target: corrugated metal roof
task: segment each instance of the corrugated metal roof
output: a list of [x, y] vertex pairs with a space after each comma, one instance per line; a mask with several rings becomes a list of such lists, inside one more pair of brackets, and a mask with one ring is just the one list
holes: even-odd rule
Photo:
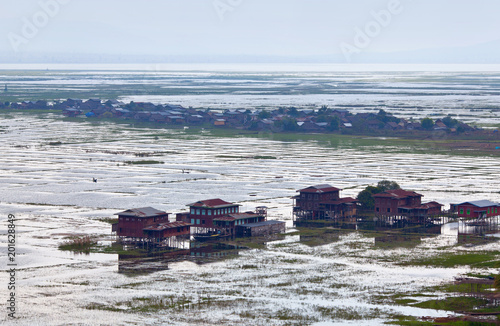
[[162, 223], [157, 225], [149, 226], [143, 229], [145, 231], [160, 231], [168, 229], [180, 227], [189, 226], [192, 224], [185, 222], [174, 221], [176, 222]]
[[409, 206], [402, 206], [398, 207], [398, 208], [410, 210], [413, 209], [428, 209], [434, 207], [436, 207], [445, 206], [441, 204], [434, 201], [435, 202], [423, 203], [421, 205]]
[[232, 221], [250, 218], [259, 217], [263, 215], [252, 213], [236, 213], [232, 214], [228, 214], [228, 215], [212, 219], [215, 221]]
[[341, 189], [334, 187], [328, 184], [319, 184], [321, 185], [310, 186], [310, 187], [299, 190], [297, 192], [316, 193], [320, 193], [336, 191], [340, 191]]
[[285, 222], [284, 221], [270, 220], [269, 221], [265, 221], [261, 222], [244, 224], [243, 225], [239, 225], [236, 227], [248, 227], [248, 228], [264, 226], [268, 225], [285, 224]]
[[463, 205], [470, 204], [477, 207], [485, 207], [500, 206], [500, 204], [487, 200], [479, 200], [477, 201], [471, 201], [462, 203], [456, 205]]
[[143, 208], [139, 208], [129, 209], [122, 212], [116, 213], [113, 215], [118, 215], [136, 217], [144, 218], [145, 217], [151, 217], [161, 215], [168, 214], [167, 212], [158, 210], [151, 207], [141, 207]]

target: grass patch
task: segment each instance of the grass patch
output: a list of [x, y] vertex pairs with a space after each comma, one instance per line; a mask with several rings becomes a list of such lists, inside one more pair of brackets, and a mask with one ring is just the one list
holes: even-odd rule
[[241, 268], [244, 269], [258, 269], [258, 266], [256, 265], [242, 265]]
[[252, 158], [257, 159], [277, 159], [277, 157], [271, 156], [255, 156]]
[[461, 252], [456, 253], [443, 254], [433, 257], [427, 257], [416, 259], [406, 262], [399, 263], [399, 265], [406, 266], [424, 266], [443, 267], [448, 268], [460, 266], [468, 266], [478, 268], [495, 268], [499, 259], [499, 252]]
[[431, 325], [435, 325], [435, 323], [430, 321], [424, 321], [412, 316], [408, 316], [396, 315], [391, 317], [392, 321], [385, 323], [391, 325], [412, 326]]
[[118, 222], [118, 218], [114, 218], [104, 217], [103, 218], [99, 218], [96, 220], [103, 222], [111, 224], [117, 224]]
[[375, 237], [375, 247], [381, 249], [387, 249], [408, 248], [414, 248], [421, 243], [421, 236], [401, 235], [394, 235], [390, 234], [392, 235], [387, 235]]
[[127, 161], [124, 163], [131, 165], [148, 165], [159, 164], [163, 164], [165, 163], [161, 161], [151, 160], [142, 160], [138, 161]]
[[408, 299], [395, 299], [394, 302], [395, 303], [399, 305], [409, 305], [417, 303], [418, 301], [414, 299], [410, 299], [406, 298]]
[[309, 228], [299, 227], [297, 232], [292, 232], [287, 235], [299, 235], [301, 243], [311, 247], [332, 243], [339, 240], [340, 235], [342, 232], [341, 230], [329, 228]]
[[471, 297], [452, 297], [441, 300], [430, 300], [415, 304], [413, 306], [421, 308], [430, 309], [452, 311], [472, 311], [479, 307], [486, 305], [488, 301], [484, 299], [475, 298]]
[[81, 237], [75, 237], [59, 245], [59, 250], [70, 251], [84, 253], [90, 253], [91, 249], [97, 244], [97, 240], [96, 240], [89, 236], [85, 236]]

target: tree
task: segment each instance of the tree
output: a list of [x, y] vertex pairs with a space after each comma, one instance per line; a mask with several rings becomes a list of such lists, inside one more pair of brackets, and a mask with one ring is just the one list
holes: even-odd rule
[[327, 128], [330, 131], [338, 131], [340, 128], [340, 118], [337, 116], [332, 116]]
[[299, 127], [297, 123], [296, 119], [292, 118], [284, 118], [283, 120], [282, 118], [283, 127], [284, 131], [294, 131], [298, 130]]
[[319, 116], [321, 114], [325, 114], [330, 112], [332, 110], [328, 109], [329, 108], [325, 105], [323, 105], [318, 111]]
[[379, 120], [385, 123], [388, 122], [388, 118], [387, 113], [385, 110], [381, 109], [380, 109], [377, 115], [378, 120]]
[[449, 115], [441, 120], [448, 128], [456, 128], [459, 123], [458, 120], [451, 118], [451, 116]]
[[381, 191], [379, 192], [383, 192], [389, 190], [400, 189], [400, 187], [396, 182], [387, 180], [383, 180], [379, 182], [378, 181], [377, 188]]
[[291, 116], [298, 116], [299, 113], [297, 109], [298, 108], [292, 107], [288, 109], [288, 114]]
[[272, 115], [269, 111], [265, 110], [261, 111], [258, 115], [259, 119], [267, 119], [271, 117]]
[[431, 130], [434, 125], [434, 121], [430, 118], [426, 117], [428, 118], [424, 118], [421, 123], [422, 127], [423, 128], [427, 130]]
[[375, 206], [374, 205], [374, 200], [373, 195], [381, 192], [379, 188], [377, 187], [371, 186], [367, 186], [365, 189], [358, 194], [357, 199], [360, 202], [362, 209], [367, 210], [373, 210]]
[[389, 190], [400, 189], [400, 187], [396, 182], [387, 180], [383, 180], [378, 182], [377, 186], [368, 186], [362, 191], [358, 194], [357, 199], [360, 203], [362, 207], [362, 209], [367, 210], [373, 210], [375, 207], [375, 203], [373, 195]]

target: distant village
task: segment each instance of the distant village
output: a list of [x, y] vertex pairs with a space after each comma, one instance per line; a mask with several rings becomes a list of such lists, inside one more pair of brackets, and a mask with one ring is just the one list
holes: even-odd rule
[[135, 102], [125, 103], [115, 100], [90, 99], [86, 100], [76, 99], [69, 99], [59, 101], [49, 102], [41, 100], [16, 103], [0, 103], [0, 109], [39, 110], [60, 110], [65, 117], [81, 117], [91, 119], [121, 119], [131, 121], [154, 123], [159, 126], [171, 127], [180, 126], [191, 126], [229, 128], [244, 130], [279, 132], [312, 132], [317, 133], [340, 132], [346, 134], [364, 134], [369, 133], [387, 135], [395, 134], [399, 135], [418, 136], [437, 131], [446, 132], [450, 134], [498, 134], [498, 130], [484, 130], [461, 122], [450, 116], [435, 120], [428, 117], [419, 120], [398, 118], [387, 112], [380, 110], [376, 113], [360, 113], [354, 114], [344, 109], [332, 109], [325, 106], [317, 109], [304, 109], [293, 107], [283, 107], [271, 110], [257, 109], [253, 110], [245, 109], [198, 109], [169, 104], [159, 105], [143, 102]]

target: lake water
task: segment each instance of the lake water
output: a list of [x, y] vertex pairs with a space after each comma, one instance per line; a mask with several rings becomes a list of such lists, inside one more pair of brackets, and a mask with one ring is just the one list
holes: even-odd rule
[[[149, 206], [173, 212], [184, 211], [186, 203], [216, 197], [242, 204], [245, 210], [261, 205], [269, 206], [270, 218], [287, 220], [288, 228], [292, 227], [291, 214], [292, 198], [296, 190], [313, 184], [328, 183], [344, 189], [342, 196], [354, 196], [367, 185], [386, 179], [396, 180], [402, 187], [424, 194], [424, 199], [447, 203], [478, 199], [498, 200], [498, 158], [398, 153], [393, 149], [379, 146], [353, 148], [348, 141], [330, 146], [313, 141], [280, 142], [268, 138], [212, 137], [209, 132], [145, 129], [105, 123], [67, 122], [52, 114], [40, 118], [29, 114], [2, 114], [1, 126], [2, 134], [0, 166], [2, 232], [5, 234], [7, 213], [17, 216], [18, 292], [18, 314], [26, 323], [35, 325], [102, 324], [114, 325], [170, 323], [184, 325], [215, 323], [231, 326], [235, 323], [281, 325], [288, 319], [309, 324], [333, 323], [379, 325], [393, 314], [420, 316], [446, 316], [447, 312], [396, 306], [377, 301], [378, 296], [418, 292], [423, 286], [436, 285], [468, 272], [468, 268], [444, 268], [398, 267], [395, 263], [401, 260], [467, 249], [456, 245], [456, 235], [448, 230], [442, 235], [424, 238], [412, 247], [379, 249], [374, 238], [355, 231], [334, 236], [322, 245], [312, 247], [302, 243], [299, 237], [293, 236], [268, 244], [266, 250], [242, 250], [233, 258], [200, 265], [192, 261], [156, 262], [153, 272], [149, 262], [144, 262], [144, 275], [123, 273], [123, 264], [116, 255], [82, 255], [60, 252], [56, 247], [69, 235], [96, 235], [106, 239], [110, 233], [110, 224], [98, 221], [126, 208]], [[185, 297], [194, 303], [210, 300], [211, 304], [192, 306], [183, 310], [168, 308], [143, 312], [139, 307], [149, 300], [175, 301]], [[129, 165], [129, 161], [144, 160], [136, 153], [150, 153], [152, 159], [163, 163], [151, 165]], [[499, 244], [490, 244], [476, 249], [499, 250]], [[1, 261], [7, 260], [4, 239]], [[258, 156], [274, 156], [276, 159], [254, 159]], [[6, 285], [6, 273], [2, 273], [0, 281]], [[0, 318], [9, 325], [4, 313]], [[63, 143], [56, 146], [49, 144], [58, 141]], [[384, 150], [395, 151], [390, 156]]]
[[[217, 137], [208, 131], [152, 129], [89, 121], [69, 122], [54, 114], [10, 113], [0, 113], [0, 186], [0, 234], [7, 234], [7, 214], [16, 215], [18, 273], [16, 295], [19, 320], [14, 323], [2, 312], [0, 319], [3, 324], [58, 325], [154, 325], [169, 324], [274, 325], [297, 324], [324, 325], [381, 325], [394, 315], [423, 316], [446, 316], [449, 312], [394, 305], [381, 298], [399, 294], [411, 298], [425, 287], [450, 281], [473, 270], [465, 267], [451, 268], [401, 267], [398, 262], [420, 257], [430, 257], [454, 251], [500, 250], [498, 243], [469, 248], [457, 244], [456, 225], [447, 225], [442, 235], [426, 236], [399, 246], [381, 247], [374, 236], [354, 231], [329, 235], [321, 244], [312, 246], [294, 234], [268, 243], [264, 249], [239, 250], [234, 256], [205, 263], [191, 259], [148, 261], [138, 263], [145, 273], [130, 273], [128, 263], [116, 255], [95, 254], [83, 255], [58, 251], [58, 245], [71, 235], [94, 235], [110, 242], [111, 225], [99, 221], [127, 208], [150, 206], [173, 213], [185, 210], [188, 203], [216, 197], [241, 204], [244, 210], [268, 205], [270, 218], [287, 221], [288, 232], [292, 231], [292, 199], [297, 190], [311, 185], [327, 183], [343, 189], [342, 196], [354, 196], [365, 187], [384, 179], [394, 180], [404, 188], [423, 194], [426, 201], [437, 201], [445, 204], [482, 199], [499, 200], [498, 186], [500, 158], [414, 153], [383, 144], [365, 145], [332, 137], [332, 141], [276, 141], [272, 135]], [[379, 72], [370, 78], [366, 72], [300, 72], [298, 76], [229, 71], [212, 72], [121, 70], [111, 72], [92, 70], [24, 71], [24, 78], [14, 71], [2, 70], [0, 74], [18, 96], [27, 89], [42, 93], [46, 91], [114, 93], [125, 99], [153, 99], [187, 105], [199, 104], [225, 107], [231, 99], [231, 108], [268, 101], [272, 107], [289, 103], [313, 103], [311, 98], [349, 103], [383, 101], [384, 108], [396, 111], [399, 101], [413, 116], [429, 114], [438, 102], [441, 114], [459, 108], [471, 121], [494, 125], [497, 118], [497, 74], [485, 71], [451, 72]], [[194, 86], [171, 94], [149, 94], [173, 86]], [[6, 237], [2, 237], [1, 263], [7, 262]], [[303, 94], [283, 94], [286, 90], [303, 84]], [[154, 159], [158, 164], [139, 165], [128, 162]], [[261, 93], [264, 88], [281, 92], [275, 97]], [[7, 273], [1, 273], [0, 286], [7, 286]], [[334, 93], [343, 84], [348, 94]], [[209, 95], [194, 93], [192, 87], [200, 89]], [[488, 110], [470, 111], [474, 108], [491, 106]], [[376, 109], [359, 107], [354, 110]]]

